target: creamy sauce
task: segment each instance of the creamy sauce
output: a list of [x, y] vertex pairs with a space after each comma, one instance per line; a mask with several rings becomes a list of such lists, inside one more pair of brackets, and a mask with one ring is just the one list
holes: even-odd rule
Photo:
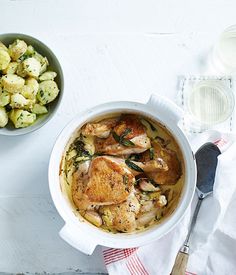
[[[176, 153], [176, 155], [181, 165], [181, 175], [175, 184], [158, 184], [155, 182], [154, 186], [159, 188], [159, 192], [148, 192], [140, 190], [140, 181], [136, 180], [134, 185], [135, 195], [139, 203], [139, 210], [135, 216], [135, 220], [138, 225], [136, 226], [135, 230], [128, 230], [130, 233], [143, 231], [155, 224], [158, 224], [171, 215], [175, 210], [181, 197], [181, 193], [184, 185], [184, 180], [185, 174], [183, 157], [180, 149], [177, 143], [169, 131], [163, 126], [161, 124], [146, 117], [139, 115], [139, 118], [152, 144], [156, 142], [163, 145], [164, 150], [169, 149]], [[92, 136], [83, 136], [83, 140], [85, 145], [85, 154], [79, 157], [75, 149], [75, 141], [79, 139], [81, 135], [81, 128], [76, 131], [70, 139], [66, 147], [61, 162], [60, 181], [62, 191], [67, 198], [73, 209], [76, 216], [83, 221], [83, 217], [100, 228], [109, 232], [116, 233], [121, 231], [111, 225], [111, 221], [110, 216], [107, 216], [107, 211], [111, 213], [109, 206], [94, 205], [87, 210], [79, 208], [73, 192], [73, 178], [80, 165], [88, 160], [94, 159], [96, 154], [95, 141], [96, 137]], [[143, 204], [147, 205], [152, 203], [155, 205], [160, 205], [158, 200], [162, 203], [160, 196], [164, 196], [167, 201], [166, 205], [152, 207], [152, 208], [145, 212], [140, 212], [143, 207]], [[102, 223], [96, 223], [96, 217], [90, 220], [90, 214], [95, 212], [98, 213], [97, 221], [101, 217]], [[106, 116], [105, 119], [118, 117], [121, 115], [115, 114], [110, 116]], [[104, 117], [100, 117], [91, 123], [103, 121]], [[124, 155], [118, 157], [125, 159], [130, 156]], [[155, 212], [155, 216], [151, 214]], [[151, 218], [148, 218], [148, 214]]]

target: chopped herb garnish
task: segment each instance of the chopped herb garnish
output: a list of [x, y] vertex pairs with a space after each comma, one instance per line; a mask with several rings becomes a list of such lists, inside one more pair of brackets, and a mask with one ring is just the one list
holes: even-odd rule
[[77, 139], [74, 143], [75, 148], [79, 156], [85, 156], [89, 157], [90, 155], [90, 153], [83, 147], [85, 147], [85, 143], [80, 139]]
[[21, 113], [17, 119], [17, 121], [21, 119], [22, 119], [23, 115], [23, 113]]
[[144, 172], [142, 168], [141, 168], [133, 162], [128, 159], [126, 159], [125, 162], [128, 167], [138, 172], [142, 172], [140, 173]]
[[76, 153], [75, 154], [72, 158], [73, 160], [73, 165], [76, 167], [78, 167], [80, 163], [84, 162], [85, 161], [89, 160], [93, 157], [92, 156], [89, 151], [85, 149], [85, 143], [81, 134], [71, 145], [68, 151], [67, 152], [67, 156], [71, 151], [75, 150]]
[[31, 56], [27, 54], [23, 54], [20, 58], [19, 56], [19, 60], [22, 61], [23, 61], [28, 58], [31, 57]]
[[43, 98], [44, 94], [43, 90], [41, 90], [39, 91], [41, 98], [42, 96]]

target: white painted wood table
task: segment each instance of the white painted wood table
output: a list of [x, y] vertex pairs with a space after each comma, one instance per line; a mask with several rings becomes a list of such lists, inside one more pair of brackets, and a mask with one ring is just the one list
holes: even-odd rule
[[103, 0], [73, 1], [51, 0], [47, 1], [11, 0], [0, 0], [1, 23], [0, 32], [21, 32], [35, 36], [49, 45], [61, 61], [65, 78], [65, 95], [64, 100], [57, 114], [48, 124], [38, 131], [25, 136], [13, 137], [0, 136], [0, 272], [13, 273], [106, 273], [100, 248], [91, 256], [86, 256], [72, 248], [59, 238], [58, 232], [63, 225], [63, 221], [55, 209], [49, 193], [47, 177], [47, 169], [50, 152], [57, 136], [68, 121], [77, 113], [97, 104], [117, 100], [129, 100], [145, 102], [152, 92], [163, 94], [175, 100], [180, 75], [205, 73], [208, 54], [219, 32], [227, 26], [235, 23], [236, 2], [228, 0], [205, 0], [193, 1], [187, 0], [171, 1]]

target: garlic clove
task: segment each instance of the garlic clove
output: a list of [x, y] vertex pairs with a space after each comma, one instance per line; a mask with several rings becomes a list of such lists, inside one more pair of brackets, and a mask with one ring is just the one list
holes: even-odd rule
[[86, 219], [93, 224], [98, 227], [100, 227], [102, 224], [102, 219], [101, 217], [97, 212], [89, 210], [88, 212], [87, 210], [84, 216], [85, 218]]

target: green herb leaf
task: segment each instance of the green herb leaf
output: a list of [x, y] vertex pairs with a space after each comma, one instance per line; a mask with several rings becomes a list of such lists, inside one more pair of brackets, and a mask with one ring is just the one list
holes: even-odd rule
[[127, 128], [121, 135], [120, 137], [116, 132], [112, 131], [112, 135], [116, 142], [117, 142], [122, 145], [127, 147], [136, 145], [130, 140], [123, 138], [126, 136], [132, 131], [130, 128]]
[[142, 172], [144, 172], [142, 168], [141, 168], [137, 165], [128, 159], [126, 159], [125, 162], [128, 167], [138, 172], [144, 173]]
[[83, 137], [81, 134], [74, 142], [72, 145], [72, 147], [68, 150], [70, 151], [74, 149], [76, 150], [77, 156], [76, 154], [75, 159], [79, 157], [87, 157], [85, 158], [90, 159], [92, 157], [89, 151], [85, 149], [85, 144], [83, 138]]
[[129, 157], [130, 160], [136, 161], [140, 161], [142, 157], [140, 154], [131, 154]]
[[116, 142], [120, 143], [120, 136], [115, 133], [116, 132], [112, 131], [112, 135]]
[[121, 139], [125, 138], [128, 134], [132, 132], [132, 129], [128, 128], [126, 129], [125, 130], [121, 135], [120, 138]]
[[82, 140], [78, 140], [74, 143], [75, 145], [76, 151], [77, 151], [79, 156], [90, 156], [89, 152], [85, 149], [84, 148], [85, 145], [83, 141]]
[[120, 142], [121, 144], [127, 147], [136, 145], [130, 140], [126, 139], [122, 139]]
[[160, 187], [160, 186], [157, 182], [152, 179], [148, 179], [150, 180], [148, 181], [156, 187]]

